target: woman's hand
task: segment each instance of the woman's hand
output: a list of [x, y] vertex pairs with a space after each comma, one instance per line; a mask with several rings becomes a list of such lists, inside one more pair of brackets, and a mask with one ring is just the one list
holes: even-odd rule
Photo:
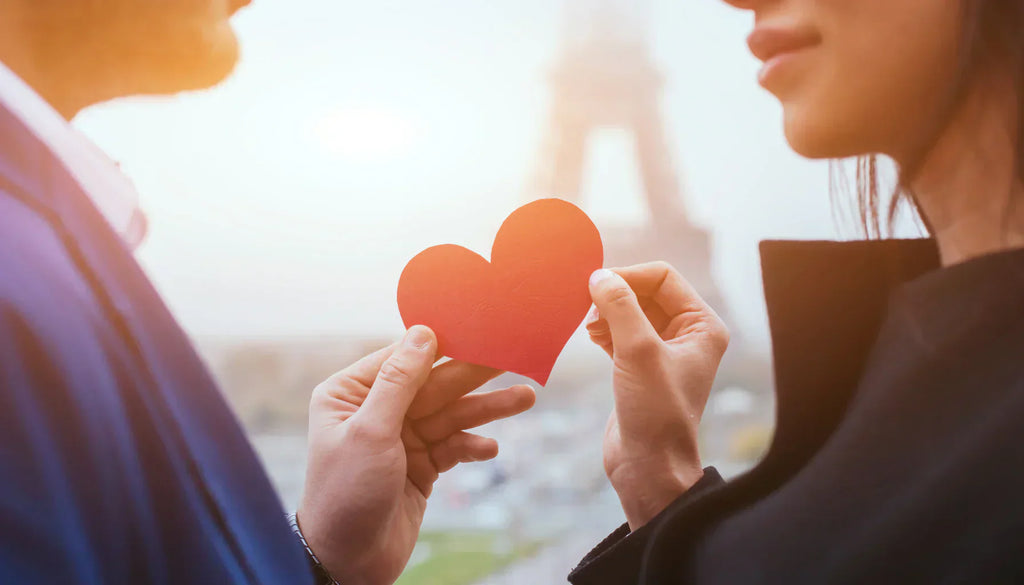
[[603, 447], [605, 472], [618, 494], [631, 530], [641, 527], [703, 476], [698, 450], [698, 426], [718, 367], [730, 337], [719, 317], [672, 267], [665, 263], [652, 263], [620, 269], [595, 271], [589, 286], [595, 307], [586, 325], [592, 340], [613, 358], [613, 381], [615, 406], [607, 425]]
[[296, 517], [310, 547], [335, 579], [346, 585], [389, 585], [397, 579], [408, 561], [416, 541], [432, 486], [439, 474], [462, 462], [489, 460], [498, 454], [496, 441], [463, 431], [529, 409], [536, 398], [530, 386], [517, 386], [487, 393], [464, 396], [500, 373], [496, 370], [452, 361], [435, 368], [437, 344], [434, 334], [426, 327], [416, 326], [408, 331], [403, 341], [370, 355], [328, 379], [314, 390], [310, 405], [309, 464], [304, 493]]

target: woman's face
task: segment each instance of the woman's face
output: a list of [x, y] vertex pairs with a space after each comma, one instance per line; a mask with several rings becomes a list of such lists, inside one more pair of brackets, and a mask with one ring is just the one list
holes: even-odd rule
[[758, 76], [758, 82], [779, 99], [784, 109], [785, 134], [794, 151], [813, 158], [836, 158], [875, 153], [887, 154], [899, 161], [928, 133], [951, 91], [955, 79], [961, 32], [961, 0], [727, 0], [729, 4], [753, 11], [756, 26], [748, 41], [752, 52], [765, 63]]

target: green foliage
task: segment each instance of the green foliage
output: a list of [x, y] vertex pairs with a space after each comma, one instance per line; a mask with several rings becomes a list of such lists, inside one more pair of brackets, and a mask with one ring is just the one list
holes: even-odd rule
[[739, 461], [752, 462], [761, 458], [767, 450], [773, 436], [774, 430], [771, 426], [766, 425], [750, 424], [736, 431], [731, 438], [729, 453], [731, 457]]
[[407, 568], [395, 585], [468, 585], [489, 575], [517, 560], [535, 554], [542, 543], [534, 542], [509, 547], [502, 544], [500, 535], [492, 532], [441, 532], [420, 534], [419, 544], [429, 550], [428, 558]]

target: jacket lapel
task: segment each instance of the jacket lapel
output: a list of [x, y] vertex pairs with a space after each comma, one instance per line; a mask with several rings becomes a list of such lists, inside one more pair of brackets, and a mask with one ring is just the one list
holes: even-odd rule
[[140, 394], [158, 428], [154, 432], [181, 467], [180, 474], [191, 476], [230, 548], [253, 583], [300, 583], [306, 570], [304, 555], [287, 527], [280, 503], [244, 433], [199, 357], [134, 258], [125, 240], [114, 231], [80, 184], [63, 163], [14, 116], [0, 106], [0, 128], [6, 137], [0, 159], [0, 187], [43, 216], [57, 233], [82, 276], [103, 307], [104, 314], [123, 339], [140, 383], [126, 391]]
[[777, 404], [775, 437], [766, 455], [756, 467], [720, 488], [679, 509], [673, 517], [658, 526], [645, 553], [639, 582], [646, 584], [679, 583], [680, 557], [689, 553], [694, 539], [718, 517], [748, 505], [778, 487], [807, 462], [834, 431], [854, 392], [884, 316], [890, 292], [899, 285], [939, 266], [937, 248], [932, 240], [879, 240], [846, 242], [799, 241], [768, 241], [761, 243], [762, 273], [772, 338]]

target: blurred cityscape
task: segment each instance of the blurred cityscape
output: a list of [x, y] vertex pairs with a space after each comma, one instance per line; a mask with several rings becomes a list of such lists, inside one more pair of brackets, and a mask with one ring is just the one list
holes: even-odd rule
[[[647, 218], [637, 222], [599, 222], [606, 248], [607, 267], [665, 259], [680, 269], [730, 325], [734, 337], [705, 412], [701, 441], [703, 459], [730, 477], [752, 465], [770, 441], [773, 410], [768, 353], [763, 343], [752, 342], [732, 318], [712, 272], [713, 230], [696, 224], [687, 212], [685, 187], [678, 170], [686, 161], [677, 161], [660, 112], [661, 74], [650, 56], [642, 4], [625, 0], [567, 1], [562, 54], [552, 56], [550, 110], [545, 142], [538, 146], [538, 164], [523, 200], [553, 195], [579, 202], [586, 139], [596, 128], [619, 128], [633, 135], [643, 193], [623, 193], [623, 197], [642, 197]], [[609, 361], [579, 334], [569, 344], [546, 387], [538, 389], [538, 404], [528, 413], [484, 427], [481, 432], [498, 440], [502, 451], [495, 461], [459, 466], [440, 479], [431, 498], [421, 539], [402, 583], [559, 583], [586, 551], [624, 520], [615, 495], [604, 476], [601, 463], [601, 440], [612, 405]], [[330, 374], [392, 340], [383, 337], [237, 338], [205, 337], [198, 341], [202, 352], [246, 426], [287, 507], [294, 508], [301, 492], [305, 463], [307, 405], [311, 389]], [[488, 554], [482, 569], [459, 574], [426, 571], [431, 562], [468, 567], [457, 554]], [[508, 374], [487, 385], [482, 392], [522, 381]], [[461, 541], [436, 535], [485, 534], [490, 536]]]
[[[529, 580], [492, 576], [488, 583], [560, 582], [582, 555], [624, 520], [616, 497], [606, 481], [601, 464], [601, 441], [612, 403], [609, 360], [599, 353], [576, 350], [563, 354], [548, 385], [538, 389], [538, 402], [532, 410], [514, 418], [489, 424], [479, 431], [498, 440], [502, 451], [494, 461], [461, 465], [442, 476], [430, 498], [424, 532], [489, 533], [501, 536], [496, 546], [513, 548], [540, 542], [539, 552], [509, 567], [513, 575], [533, 575]], [[247, 428], [287, 508], [294, 509], [300, 496], [305, 469], [307, 403], [312, 388], [336, 369], [385, 344], [386, 340], [283, 339], [262, 341], [208, 341], [200, 347]], [[769, 440], [772, 411], [769, 393], [719, 382], [712, 394], [703, 422], [702, 453], [706, 464], [716, 465], [725, 476], [735, 475], [758, 459]], [[525, 381], [517, 376], [505, 374], [479, 391], [486, 391]], [[728, 377], [753, 376], [756, 372], [737, 372], [732, 365], [722, 372]], [[586, 340], [577, 337], [570, 343], [580, 347]]]

